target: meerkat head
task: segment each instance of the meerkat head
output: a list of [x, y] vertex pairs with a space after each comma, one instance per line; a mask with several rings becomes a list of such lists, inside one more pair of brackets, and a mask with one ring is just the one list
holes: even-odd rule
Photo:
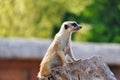
[[62, 27], [63, 27], [65, 31], [70, 32], [75, 32], [82, 28], [82, 26], [80, 26], [77, 22], [73, 21], [67, 21], [63, 23]]

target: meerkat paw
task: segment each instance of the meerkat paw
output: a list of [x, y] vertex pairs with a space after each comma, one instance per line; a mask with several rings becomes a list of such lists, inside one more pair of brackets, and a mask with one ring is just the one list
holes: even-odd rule
[[36, 76], [40, 79], [38, 80], [45, 80], [45, 77], [43, 76]]
[[50, 80], [46, 77], [42, 76], [38, 76], [39, 79], [37, 80]]
[[37, 76], [39, 79], [42, 79], [46, 77], [42, 76], [41, 77], [40, 71]]

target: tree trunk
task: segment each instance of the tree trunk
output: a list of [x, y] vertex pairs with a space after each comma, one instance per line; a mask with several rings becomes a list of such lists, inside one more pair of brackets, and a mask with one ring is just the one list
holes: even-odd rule
[[65, 66], [59, 67], [55, 67], [57, 68], [52, 69], [51, 74], [48, 78], [47, 76], [45, 79], [42, 80], [117, 80], [114, 75], [110, 70], [108, 67], [100, 57], [95, 57], [97, 56], [93, 57], [89, 59], [83, 60], [79, 60], [75, 62], [69, 63]]

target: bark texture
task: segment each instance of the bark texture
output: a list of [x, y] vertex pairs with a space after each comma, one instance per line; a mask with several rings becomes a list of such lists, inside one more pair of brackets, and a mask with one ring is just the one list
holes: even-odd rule
[[114, 75], [109, 68], [100, 57], [95, 56], [89, 59], [81, 60], [79, 60], [75, 62], [69, 63], [65, 66], [59, 67], [55, 67], [57, 68], [52, 69], [51, 75], [50, 76], [43, 79], [39, 79], [42, 80], [117, 80]]

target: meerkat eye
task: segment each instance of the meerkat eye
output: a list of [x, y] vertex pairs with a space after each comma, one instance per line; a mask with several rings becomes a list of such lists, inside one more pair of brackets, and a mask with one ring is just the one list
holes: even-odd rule
[[75, 23], [70, 24], [75, 27], [78, 25]]

